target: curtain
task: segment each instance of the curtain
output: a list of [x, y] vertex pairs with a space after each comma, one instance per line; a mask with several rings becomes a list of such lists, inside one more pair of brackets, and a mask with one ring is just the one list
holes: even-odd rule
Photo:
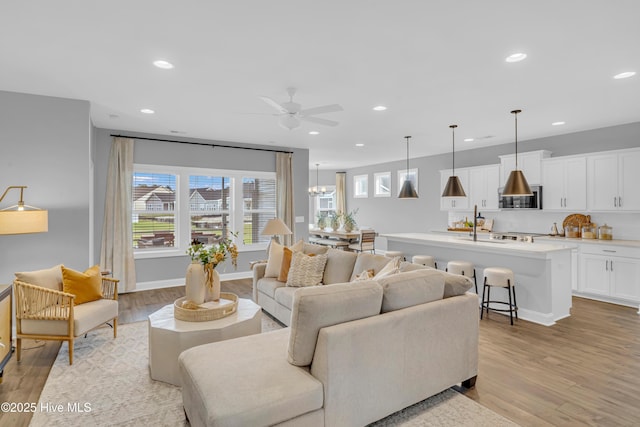
[[340, 213], [346, 213], [346, 172], [336, 172], [336, 211]]
[[288, 246], [292, 244], [295, 239], [293, 185], [292, 153], [276, 153], [276, 186], [277, 190], [276, 205], [276, 216], [284, 222], [294, 234], [284, 236], [284, 244]]
[[120, 279], [119, 290], [129, 291], [135, 289], [136, 284], [135, 267], [133, 254], [132, 219], [132, 191], [133, 169], [133, 154], [134, 140], [127, 138], [114, 138], [111, 148], [108, 166], [104, 217], [100, 263], [102, 268], [110, 270], [114, 278]]

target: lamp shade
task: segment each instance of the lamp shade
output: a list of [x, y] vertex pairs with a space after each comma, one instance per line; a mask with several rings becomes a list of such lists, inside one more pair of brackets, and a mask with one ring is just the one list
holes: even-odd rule
[[401, 188], [401, 190], [398, 197], [402, 199], [414, 199], [418, 198], [418, 195], [412, 183], [409, 179], [406, 179], [403, 184]]
[[510, 174], [502, 193], [503, 196], [529, 196], [533, 195], [529, 185], [522, 171], [520, 170], [513, 170]]
[[273, 218], [268, 221], [261, 233], [261, 235], [288, 235], [293, 234], [289, 228], [281, 219], [277, 218]]
[[17, 210], [4, 210], [0, 211], [0, 235], [21, 234], [48, 232], [48, 211], [37, 209], [35, 210], [25, 210], [21, 211]]
[[441, 197], [466, 197], [466, 194], [458, 177], [459, 176], [449, 176], [448, 180], [444, 190]]

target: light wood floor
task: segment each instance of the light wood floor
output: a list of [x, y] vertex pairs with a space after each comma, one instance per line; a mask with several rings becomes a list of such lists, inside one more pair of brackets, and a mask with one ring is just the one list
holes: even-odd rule
[[[598, 426], [639, 425], [640, 420], [640, 317], [635, 309], [578, 298], [573, 298], [572, 317], [562, 320], [552, 327], [546, 327], [523, 321], [510, 326], [507, 317], [492, 313], [480, 323], [480, 350], [479, 375], [475, 388], [463, 392], [470, 398], [523, 426], [593, 425]], [[5, 369], [4, 383], [0, 385], [0, 402], [37, 402], [60, 344], [53, 342], [24, 341], [23, 361], [18, 364], [13, 357]], [[120, 324], [146, 320], [149, 314], [184, 295], [184, 287], [164, 289], [120, 295]], [[224, 281], [223, 289], [247, 298], [251, 297], [251, 280]], [[31, 414], [0, 414], [0, 426], [28, 426]]]

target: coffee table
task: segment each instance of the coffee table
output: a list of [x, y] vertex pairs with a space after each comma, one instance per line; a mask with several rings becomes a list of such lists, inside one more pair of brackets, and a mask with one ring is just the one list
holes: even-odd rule
[[191, 322], [174, 319], [174, 304], [168, 305], [149, 315], [149, 363], [151, 378], [175, 385], [181, 385], [178, 364], [178, 357], [182, 351], [200, 345], [255, 334], [261, 333], [261, 307], [248, 299], [239, 298], [237, 312], [221, 319], [201, 322]]

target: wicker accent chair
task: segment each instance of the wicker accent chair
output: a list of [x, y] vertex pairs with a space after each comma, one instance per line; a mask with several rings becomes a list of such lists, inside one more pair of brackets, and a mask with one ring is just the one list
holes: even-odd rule
[[370, 251], [371, 253], [375, 253], [375, 240], [377, 233], [373, 230], [361, 230], [360, 238], [357, 243], [353, 243], [348, 246], [350, 250], [358, 252]]
[[117, 337], [118, 296], [117, 287], [119, 280], [107, 277], [102, 277], [102, 288], [103, 298], [78, 305], [74, 304], [75, 295], [30, 284], [16, 279], [14, 285], [16, 300], [16, 343], [17, 361], [21, 360], [21, 339], [34, 339], [67, 341], [69, 350], [69, 365], [73, 364], [73, 355], [74, 339], [108, 322], [112, 322], [114, 339]]

